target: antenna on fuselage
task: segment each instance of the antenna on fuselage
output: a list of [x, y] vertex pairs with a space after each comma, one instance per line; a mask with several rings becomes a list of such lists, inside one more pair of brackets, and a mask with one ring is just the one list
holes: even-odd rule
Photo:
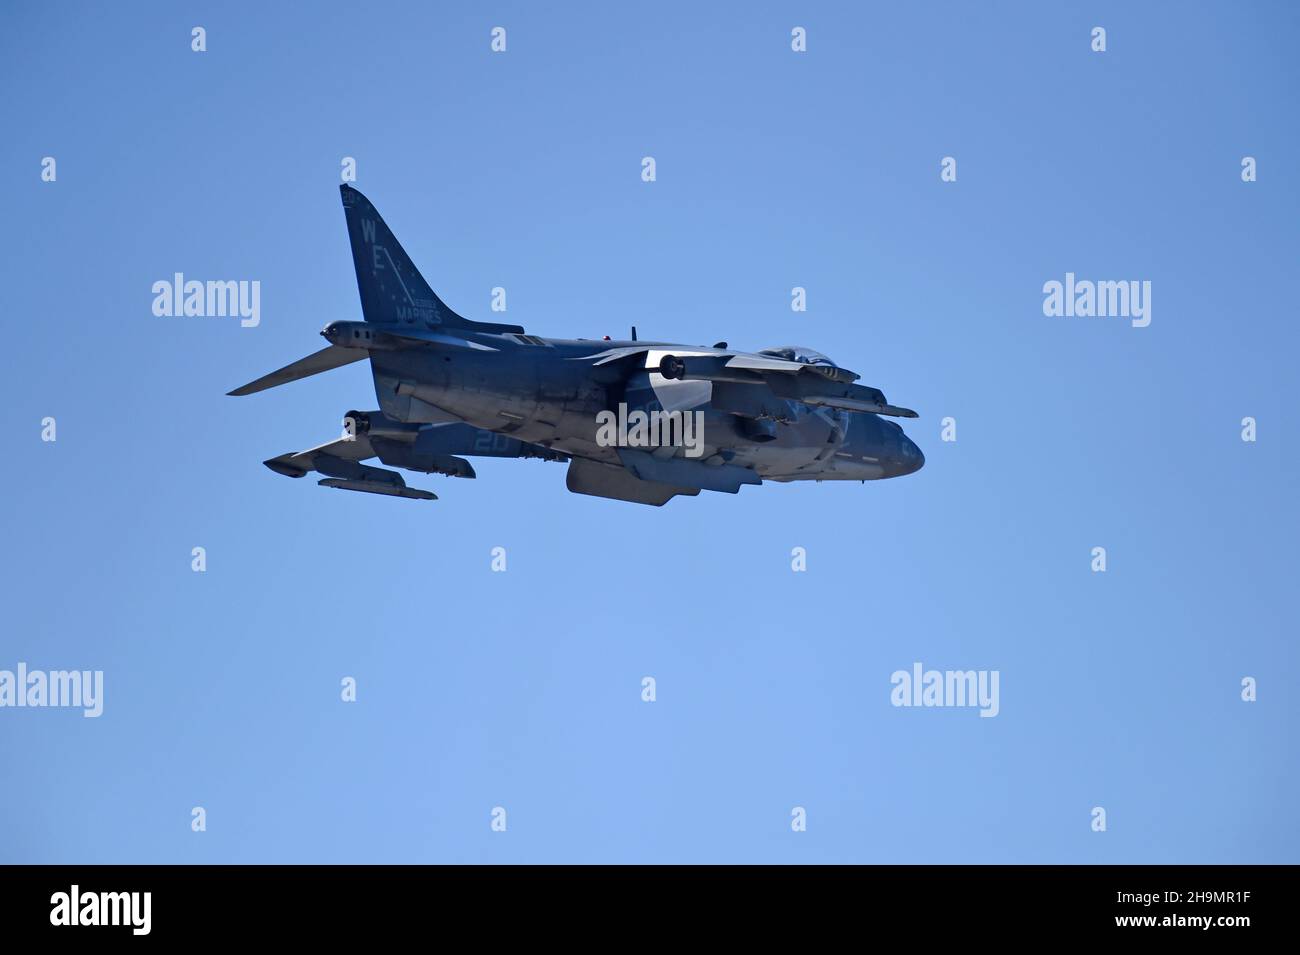
[[637, 331], [635, 326], [631, 326], [631, 341], [637, 341]]

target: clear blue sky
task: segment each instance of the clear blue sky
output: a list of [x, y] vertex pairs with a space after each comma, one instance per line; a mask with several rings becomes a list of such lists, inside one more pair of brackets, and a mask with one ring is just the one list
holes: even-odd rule
[[[3, 626], [0, 665], [104, 670], [105, 712], [0, 709], [0, 862], [1297, 862], [1296, 446], [1297, 10], [1291, 3], [656, 5], [423, 4], [24, 4], [0, 13], [5, 279]], [[795, 342], [823, 351], [922, 416], [907, 427], [929, 459], [918, 475], [874, 484], [777, 485], [644, 507], [568, 494], [562, 465], [477, 461], [478, 481], [412, 477], [442, 497], [426, 504], [334, 491], [271, 474], [260, 461], [335, 436], [344, 411], [376, 407], [363, 364], [242, 400], [224, 392], [320, 347], [319, 328], [360, 313], [337, 187], [343, 157], [436, 290], [458, 312], [558, 337], [642, 336], [753, 348]], [[998, 669], [1001, 714], [890, 706], [890, 674], [917, 661], [938, 669]], [[192, 278], [260, 280], [262, 322], [153, 316], [151, 284], [180, 271]], [[1152, 323], [1043, 316], [1043, 283], [1065, 276], [1152, 281]], [[508, 289], [506, 316], [488, 311], [493, 286]], [[958, 182], [939, 182], [941, 157], [958, 159]], [[807, 27], [808, 53], [790, 51], [791, 27]], [[490, 53], [489, 30], [506, 27], [508, 52]], [[359, 702], [339, 701], [342, 677], [357, 678]], [[1092, 547], [1108, 548], [1108, 572], [1090, 572]], [[508, 809], [508, 832], [489, 831], [492, 807]], [[1241, 157], [1257, 157], [1258, 182], [1241, 182]], [[508, 572], [490, 572], [492, 547], [507, 548]], [[1258, 702], [1240, 701], [1242, 677], [1258, 679]], [[192, 26], [206, 27], [208, 52], [190, 51]], [[790, 311], [794, 285], [808, 289], [808, 312]], [[40, 181], [41, 157], [57, 158], [57, 182]], [[207, 548], [208, 572], [190, 571], [192, 547]], [[793, 806], [807, 808], [808, 832], [790, 831]], [[1258, 419], [1258, 442], [1240, 440], [1242, 417]], [[942, 417], [957, 419], [957, 442], [939, 441]], [[794, 546], [808, 549], [807, 573], [789, 569]], [[1091, 807], [1106, 807], [1108, 831], [1091, 831]], [[57, 443], [40, 441], [43, 417], [57, 418]], [[1095, 25], [1108, 29], [1106, 53], [1089, 50]], [[645, 155], [657, 158], [658, 182], [639, 179]], [[207, 809], [208, 831], [190, 831], [193, 806]], [[658, 701], [640, 701], [645, 675], [657, 678]]]

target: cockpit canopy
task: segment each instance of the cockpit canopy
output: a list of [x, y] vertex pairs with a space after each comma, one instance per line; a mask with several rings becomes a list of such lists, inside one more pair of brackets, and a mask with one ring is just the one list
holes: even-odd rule
[[779, 346], [760, 350], [758, 354], [766, 355], [805, 364], [838, 367], [833, 361], [823, 354], [812, 349], [802, 346]]

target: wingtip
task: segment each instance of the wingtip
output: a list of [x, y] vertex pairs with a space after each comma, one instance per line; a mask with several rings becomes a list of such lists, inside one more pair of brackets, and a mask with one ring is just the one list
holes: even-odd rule
[[276, 473], [293, 478], [299, 478], [303, 477], [308, 473], [307, 469], [295, 466], [286, 462], [284, 459], [292, 456], [290, 453], [276, 458], [266, 460], [261, 463]]

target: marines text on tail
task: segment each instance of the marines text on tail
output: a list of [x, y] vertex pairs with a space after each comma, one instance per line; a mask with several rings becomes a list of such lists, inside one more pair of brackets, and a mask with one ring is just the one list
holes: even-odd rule
[[363, 321], [333, 321], [321, 333], [328, 347], [231, 392], [242, 396], [369, 358], [379, 410], [347, 413], [341, 439], [264, 462], [273, 471], [296, 478], [316, 470], [324, 486], [418, 499], [435, 499], [435, 494], [407, 486], [400, 473], [361, 463], [370, 458], [407, 470], [469, 478], [476, 475], [466, 456], [537, 458], [568, 463], [567, 486], [573, 492], [654, 505], [705, 490], [736, 493], [742, 485], [774, 481], [871, 480], [911, 474], [923, 466], [924, 456], [898, 425], [879, 416], [916, 417], [916, 412], [890, 405], [881, 391], [854, 383], [859, 376], [813, 350], [789, 345], [750, 353], [729, 349], [725, 342], [705, 347], [635, 340], [599, 342], [541, 338], [513, 325], [477, 322], [454, 313], [433, 292], [370, 202], [358, 191], [344, 184], [342, 197], [361, 298]]

